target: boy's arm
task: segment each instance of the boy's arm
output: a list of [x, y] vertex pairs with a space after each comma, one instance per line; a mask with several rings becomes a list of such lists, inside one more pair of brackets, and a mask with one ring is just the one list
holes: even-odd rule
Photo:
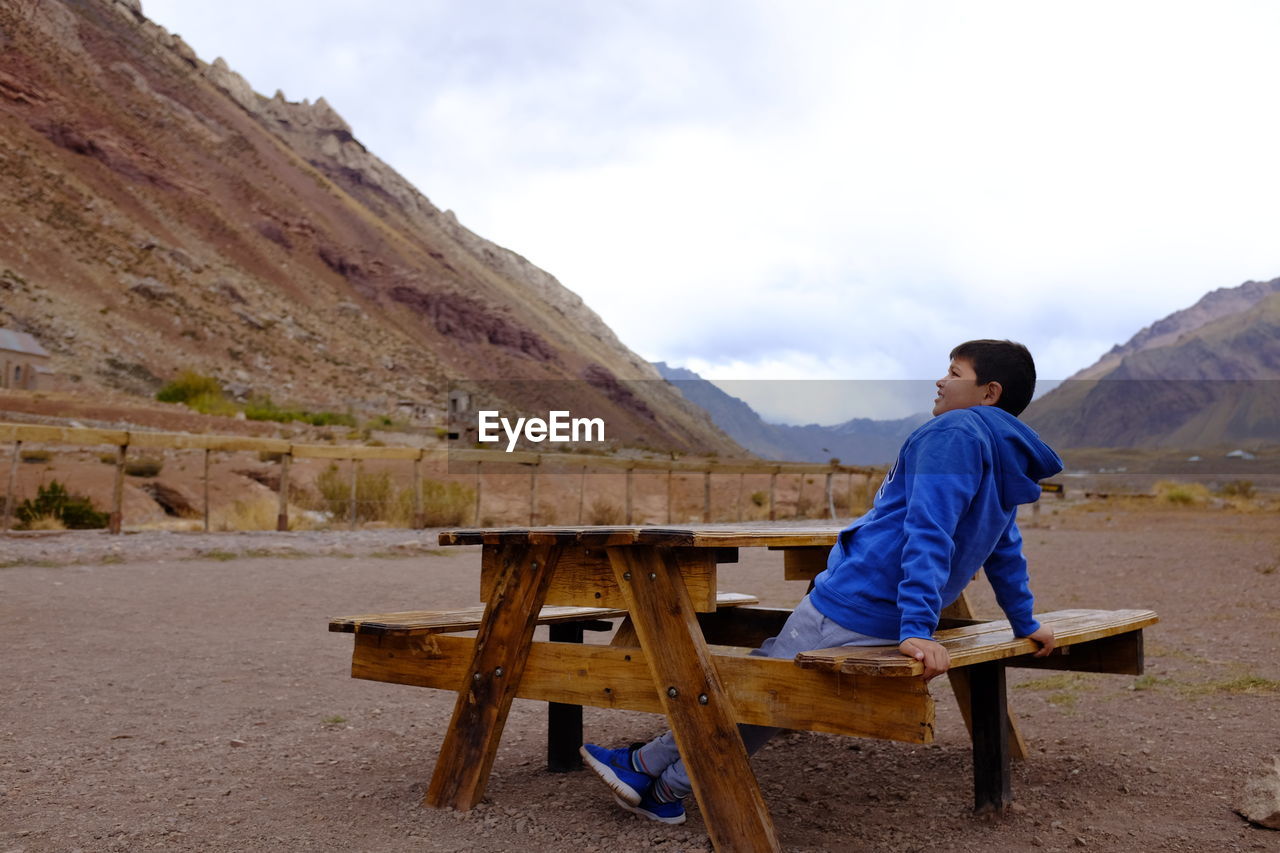
[[1043, 657], [1049, 654], [1056, 645], [1052, 629], [1039, 623], [1033, 616], [1034, 597], [1030, 591], [1026, 560], [1022, 552], [1022, 538], [1015, 519], [1011, 519], [992, 554], [983, 565], [999, 605], [1009, 620], [1015, 636], [1031, 638], [1042, 646], [1034, 656]]
[[955, 547], [954, 540], [955, 531], [980, 483], [982, 467], [981, 448], [973, 437], [959, 430], [939, 430], [911, 448], [904, 461], [908, 464], [905, 478], [906, 504], [904, 523], [905, 542], [902, 554], [902, 578], [897, 587], [897, 602], [900, 615], [899, 651], [924, 663], [926, 680], [945, 671], [949, 666], [949, 655], [944, 647], [932, 640], [942, 608], [941, 591], [946, 581]]

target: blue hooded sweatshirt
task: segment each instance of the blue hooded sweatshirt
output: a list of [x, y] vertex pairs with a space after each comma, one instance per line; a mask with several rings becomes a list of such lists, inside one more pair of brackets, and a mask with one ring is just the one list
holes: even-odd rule
[[872, 509], [844, 530], [830, 553], [827, 569], [816, 578], [810, 600], [820, 612], [845, 628], [881, 638], [932, 638], [943, 608], [956, 600], [978, 570], [984, 566], [998, 602], [1019, 637], [1038, 630], [1019, 533], [1015, 521], [1017, 505], [1036, 501], [1040, 494], [1038, 481], [1061, 471], [1061, 459], [1028, 426], [995, 405], [946, 411], [915, 430], [907, 439], [875, 497]]

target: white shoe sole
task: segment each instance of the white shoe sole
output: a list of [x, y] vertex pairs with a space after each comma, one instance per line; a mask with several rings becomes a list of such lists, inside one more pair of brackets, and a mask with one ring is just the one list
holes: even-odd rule
[[583, 745], [579, 750], [580, 755], [586, 763], [620, 800], [625, 802], [630, 806], [638, 805], [643, 794], [621, 780], [614, 772], [612, 768], [596, 759]]
[[631, 804], [627, 802], [620, 797], [615, 797], [616, 803], [623, 808], [628, 811], [646, 818], [655, 821], [670, 825], [676, 825], [683, 824], [686, 820], [686, 813], [682, 813], [676, 817], [669, 818], [660, 816], [642, 809], [638, 807], [638, 804]]

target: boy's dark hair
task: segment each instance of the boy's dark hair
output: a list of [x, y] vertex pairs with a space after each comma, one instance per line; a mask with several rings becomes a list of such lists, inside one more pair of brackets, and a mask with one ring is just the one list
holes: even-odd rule
[[1034, 395], [1036, 372], [1033, 357], [1023, 344], [1007, 340], [982, 339], [965, 342], [954, 348], [948, 357], [953, 360], [959, 358], [967, 361], [973, 366], [979, 385], [994, 381], [999, 382], [1002, 390], [997, 406], [1017, 417], [1027, 406]]

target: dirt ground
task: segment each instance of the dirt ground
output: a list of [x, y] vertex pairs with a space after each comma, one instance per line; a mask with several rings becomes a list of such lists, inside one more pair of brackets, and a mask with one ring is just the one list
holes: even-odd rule
[[[439, 851], [709, 849], [697, 806], [683, 827], [652, 824], [621, 811], [588, 771], [554, 775], [544, 770], [545, 705], [516, 700], [484, 803], [470, 813], [425, 809], [420, 804], [453, 703], [452, 694], [349, 679], [350, 636], [326, 632], [329, 616], [476, 602], [479, 554], [474, 548], [435, 549], [433, 532], [287, 533], [287, 546], [272, 550], [273, 534], [138, 534], [109, 541], [99, 532], [0, 538], [0, 640], [6, 649], [0, 709], [0, 851], [265, 850]], [[1015, 807], [999, 818], [973, 816], [968, 740], [944, 679], [934, 683], [939, 702], [936, 744], [922, 746], [804, 733], [781, 735], [752, 760], [785, 848], [793, 851], [1028, 850], [1173, 851], [1280, 850], [1280, 834], [1251, 826], [1233, 812], [1246, 779], [1280, 751], [1280, 527], [1274, 514], [1197, 510], [1076, 509], [1044, 514], [1023, 524], [1039, 609], [1150, 607], [1162, 617], [1147, 633], [1146, 676], [1049, 674], [1012, 670], [1010, 696], [1032, 754], [1014, 768]], [[793, 605], [804, 592], [803, 583], [782, 581], [778, 554], [748, 549], [739, 564], [722, 566], [721, 588], [757, 593], [766, 604]], [[586, 738], [615, 745], [646, 738], [663, 728], [659, 716], [586, 709]], [[979, 613], [998, 615], [982, 582]]]

